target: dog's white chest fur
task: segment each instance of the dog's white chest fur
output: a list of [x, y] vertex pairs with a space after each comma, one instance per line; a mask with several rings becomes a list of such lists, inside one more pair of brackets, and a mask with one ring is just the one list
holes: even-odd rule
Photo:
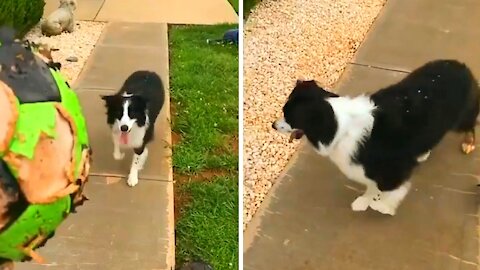
[[332, 98], [328, 100], [332, 107], [336, 117], [338, 126], [337, 132], [331, 144], [327, 146], [323, 146], [319, 141], [317, 150], [321, 155], [328, 156], [349, 179], [365, 184], [372, 182], [366, 176], [362, 166], [352, 163], [352, 157], [356, 152], [360, 144], [365, 137], [369, 136], [373, 127], [374, 119], [372, 113], [375, 108], [375, 106], [367, 96], [360, 96], [355, 98], [343, 97]]

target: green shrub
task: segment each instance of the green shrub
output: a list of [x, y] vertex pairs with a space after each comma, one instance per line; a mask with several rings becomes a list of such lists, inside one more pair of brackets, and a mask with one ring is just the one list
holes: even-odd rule
[[251, 9], [252, 9], [262, 0], [244, 0], [243, 4], [245, 5], [243, 7], [244, 19], [248, 18], [248, 16], [250, 13]]
[[16, 29], [19, 37], [23, 37], [29, 30], [39, 22], [43, 14], [45, 4], [45, 0], [0, 0], [0, 26], [8, 25]]

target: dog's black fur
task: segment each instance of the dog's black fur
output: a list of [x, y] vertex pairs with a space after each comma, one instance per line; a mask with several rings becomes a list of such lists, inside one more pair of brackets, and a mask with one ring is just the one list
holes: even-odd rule
[[[439, 60], [430, 62], [415, 70], [402, 80], [395, 84], [382, 89], [370, 96], [376, 107], [373, 113], [374, 125], [370, 135], [365, 138], [352, 158], [352, 162], [360, 165], [364, 168], [366, 176], [375, 181], [381, 191], [389, 191], [398, 187], [411, 176], [414, 167], [418, 164], [417, 157], [434, 148], [441, 140], [448, 131], [473, 133], [479, 113], [480, 99], [480, 90], [476, 80], [467, 66], [455, 60]], [[283, 109], [286, 122], [293, 128], [302, 130], [310, 142], [315, 145], [319, 141], [325, 145], [330, 144], [337, 133], [337, 122], [331, 106], [325, 99], [338, 96], [321, 88], [313, 81], [299, 81], [290, 96]]]
[[287, 102], [283, 108], [283, 111], [286, 122], [296, 129], [301, 130], [310, 142], [315, 145], [319, 141], [326, 145], [331, 143], [337, 131], [337, 124], [332, 107], [325, 99], [331, 97], [338, 97], [338, 95], [327, 91], [317, 85], [315, 81], [302, 81], [298, 80], [296, 85], [289, 97]]
[[[133, 73], [128, 77], [121, 88], [116, 94], [102, 97], [105, 102], [107, 110], [107, 123], [111, 126], [113, 125], [116, 119], [121, 119], [123, 112], [123, 103], [128, 98], [131, 102], [128, 113], [130, 118], [135, 119], [139, 127], [146, 125], [146, 117], [148, 114], [149, 122], [149, 126], [146, 131], [143, 141], [142, 147], [134, 149], [134, 152], [139, 155], [143, 152], [146, 145], [153, 140], [154, 134], [154, 123], [163, 106], [165, 97], [165, 92], [162, 80], [155, 72], [141, 70]], [[132, 94], [132, 97], [124, 97], [124, 93]]]

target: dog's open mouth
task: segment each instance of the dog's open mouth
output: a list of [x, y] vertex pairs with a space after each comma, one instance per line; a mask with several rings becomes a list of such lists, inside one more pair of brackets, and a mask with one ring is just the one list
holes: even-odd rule
[[129, 132], [128, 131], [126, 132], [121, 132], [120, 135], [120, 143], [125, 145], [128, 144], [128, 136]]
[[299, 129], [292, 131], [290, 135], [289, 141], [290, 143], [294, 141], [295, 140], [301, 139], [303, 137], [304, 133], [302, 130], [297, 130]]

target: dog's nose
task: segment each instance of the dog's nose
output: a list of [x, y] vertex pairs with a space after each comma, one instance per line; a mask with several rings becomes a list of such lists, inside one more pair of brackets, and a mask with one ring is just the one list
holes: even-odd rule
[[272, 128], [276, 130], [277, 129], [276, 126], [276, 122], [275, 120], [272, 124]]
[[121, 131], [124, 132], [128, 131], [128, 126], [126, 125], [122, 125], [120, 128]]

